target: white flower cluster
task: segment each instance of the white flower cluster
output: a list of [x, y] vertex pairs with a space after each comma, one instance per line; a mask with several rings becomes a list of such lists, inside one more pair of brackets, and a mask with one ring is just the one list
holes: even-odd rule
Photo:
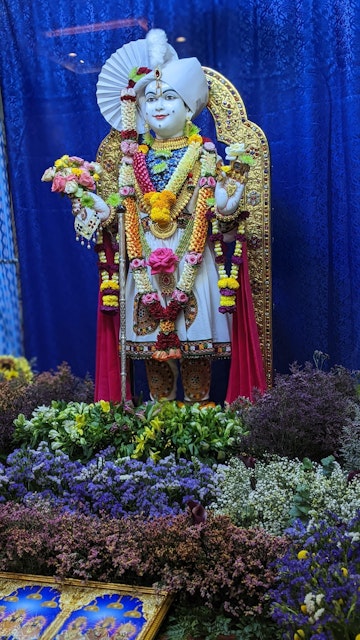
[[216, 513], [228, 514], [236, 525], [249, 527], [253, 526], [262, 528], [275, 535], [281, 535], [290, 523], [290, 511], [294, 504], [294, 499], [300, 487], [306, 488], [309, 520], [326, 519], [328, 512], [334, 512], [346, 520], [353, 518], [358, 510], [360, 501], [360, 481], [356, 478], [351, 482], [347, 483], [347, 473], [343, 471], [338, 463], [334, 462], [330, 476], [325, 474], [322, 465], [313, 462], [311, 469], [298, 460], [291, 460], [284, 457], [272, 456], [263, 461], [257, 461], [254, 468], [247, 468], [241, 459], [232, 459], [228, 465], [222, 467], [222, 480], [220, 479], [221, 496], [210, 507]]

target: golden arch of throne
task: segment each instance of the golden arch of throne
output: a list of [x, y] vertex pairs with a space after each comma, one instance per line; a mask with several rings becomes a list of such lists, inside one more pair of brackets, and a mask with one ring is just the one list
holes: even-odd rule
[[[256, 161], [250, 170], [242, 201], [244, 208], [251, 213], [247, 221], [248, 253], [250, 278], [256, 318], [267, 383], [271, 387], [273, 370], [272, 347], [272, 294], [271, 261], [270, 157], [268, 142], [264, 133], [257, 125], [248, 120], [244, 104], [238, 91], [223, 75], [212, 69], [203, 67], [209, 86], [209, 101], [207, 107], [211, 114], [215, 125], [217, 140], [227, 145], [236, 142], [244, 142], [246, 151], [251, 154]], [[112, 129], [100, 145], [97, 154], [97, 161], [101, 163], [105, 170], [98, 191], [105, 198], [117, 189], [118, 171], [121, 156], [120, 147], [120, 132]]]

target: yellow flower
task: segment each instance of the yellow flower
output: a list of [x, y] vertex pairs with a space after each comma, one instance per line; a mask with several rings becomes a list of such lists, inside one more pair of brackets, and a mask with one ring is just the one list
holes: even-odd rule
[[306, 550], [302, 550], [297, 554], [297, 558], [300, 560], [305, 559], [309, 556], [309, 552]]
[[83, 172], [83, 170], [77, 167], [73, 167], [71, 170], [71, 173], [75, 175], [80, 176]]
[[131, 457], [135, 459], [136, 459], [140, 458], [145, 448], [145, 438], [144, 434], [139, 435], [141, 436], [136, 437], [135, 441], [137, 445]]
[[302, 604], [300, 608], [302, 613], [306, 614], [307, 612], [307, 608], [306, 604]]
[[145, 426], [144, 431], [144, 437], [145, 435], [146, 439], [155, 440], [156, 438], [155, 430], [150, 428], [147, 426]]
[[118, 306], [118, 300], [117, 296], [113, 295], [104, 295], [102, 301], [105, 306], [116, 307]]
[[342, 566], [341, 571], [342, 573], [345, 578], [348, 577], [348, 572], [347, 568], [343, 567]]
[[102, 282], [100, 286], [100, 290], [104, 290], [105, 289], [110, 288], [114, 290], [119, 290], [119, 285], [115, 280], [111, 279], [110, 279]]
[[149, 150], [149, 148], [146, 144], [142, 144], [138, 146], [138, 150], [140, 153], [147, 154]]
[[98, 181], [100, 179], [100, 175], [98, 173], [94, 173], [93, 176], [94, 181]]
[[218, 286], [220, 289], [223, 288], [229, 288], [235, 290], [237, 290], [240, 286], [237, 280], [233, 277], [225, 277], [218, 280]]
[[305, 638], [305, 633], [302, 629], [298, 629], [295, 633], [294, 636], [294, 640], [301, 640]]
[[69, 156], [70, 155], [63, 155], [63, 156], [55, 161], [54, 166], [58, 168], [62, 168], [66, 166], [68, 166]]
[[84, 434], [83, 427], [85, 426], [86, 420], [86, 416], [83, 414], [76, 414], [75, 417], [75, 425], [76, 429], [80, 436]]
[[220, 306], [224, 307], [229, 306], [229, 307], [234, 305], [235, 303], [235, 296], [220, 296]]
[[100, 404], [101, 408], [104, 413], [109, 413], [110, 411], [110, 402], [102, 400], [100, 400]]
[[223, 173], [228, 173], [231, 169], [232, 168], [228, 165], [222, 165], [221, 167], [221, 171], [225, 172]]
[[355, 636], [355, 640], [360, 640], [360, 633]]
[[188, 139], [189, 144], [193, 143], [197, 143], [201, 144], [202, 142], [202, 138], [201, 136], [197, 134], [192, 134]]

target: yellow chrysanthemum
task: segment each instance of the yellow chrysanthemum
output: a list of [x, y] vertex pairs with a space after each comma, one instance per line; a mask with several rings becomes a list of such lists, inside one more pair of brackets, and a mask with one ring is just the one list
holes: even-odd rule
[[118, 306], [118, 297], [114, 295], [104, 295], [102, 299], [102, 301], [105, 306], [116, 307]]
[[116, 281], [112, 279], [108, 279], [103, 281], [100, 286], [100, 290], [111, 288], [114, 290], [118, 291], [119, 289], [119, 285]]
[[70, 155], [63, 155], [63, 156], [55, 161], [54, 166], [58, 168], [62, 168], [68, 166], [69, 156]]
[[227, 288], [235, 290], [234, 291], [238, 289], [240, 285], [238, 281], [233, 277], [227, 277], [219, 279], [218, 284], [219, 289], [223, 288]]
[[224, 307], [228, 306], [229, 307], [234, 305], [235, 303], [235, 296], [220, 296], [220, 306]]
[[110, 402], [108, 401], [100, 400], [100, 404], [101, 408], [104, 413], [109, 413], [110, 411]]
[[189, 144], [193, 143], [197, 143], [201, 144], [202, 142], [202, 138], [201, 136], [197, 134], [193, 134], [188, 138]]

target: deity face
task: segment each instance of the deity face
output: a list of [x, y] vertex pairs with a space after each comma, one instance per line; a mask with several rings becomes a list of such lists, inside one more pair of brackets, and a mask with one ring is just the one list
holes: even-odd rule
[[178, 93], [165, 83], [160, 83], [159, 87], [157, 82], [153, 81], [146, 87], [145, 94], [145, 111], [146, 119], [150, 127], [154, 132], [157, 138], [164, 139], [179, 137], [183, 135], [184, 126], [189, 112], [188, 108]]

